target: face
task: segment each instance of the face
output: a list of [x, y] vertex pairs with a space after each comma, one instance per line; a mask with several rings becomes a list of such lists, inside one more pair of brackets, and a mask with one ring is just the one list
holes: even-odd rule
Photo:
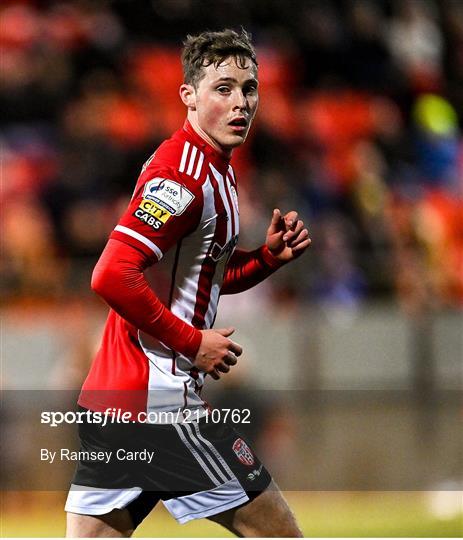
[[[246, 138], [258, 106], [258, 85], [256, 68], [250, 59], [246, 59], [246, 63], [244, 69], [237, 66], [235, 58], [230, 57], [217, 67], [212, 64], [204, 68], [204, 76], [199, 82], [197, 88], [187, 85], [182, 85], [181, 92], [183, 87], [188, 87], [190, 92], [188, 106], [189, 112], [188, 116], [193, 125], [205, 139], [228, 155], [231, 153], [232, 149], [242, 144]], [[183, 94], [182, 98], [185, 103]]]

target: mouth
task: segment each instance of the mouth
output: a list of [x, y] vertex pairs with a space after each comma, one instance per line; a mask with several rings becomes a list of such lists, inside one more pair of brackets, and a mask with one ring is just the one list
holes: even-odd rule
[[241, 132], [246, 130], [248, 126], [248, 122], [246, 118], [244, 117], [236, 117], [227, 124], [234, 130], [232, 131]]

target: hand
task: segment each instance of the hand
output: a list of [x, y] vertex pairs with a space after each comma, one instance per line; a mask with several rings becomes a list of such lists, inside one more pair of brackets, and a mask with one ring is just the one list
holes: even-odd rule
[[200, 370], [210, 374], [216, 380], [220, 379], [220, 372], [225, 373], [230, 372], [230, 366], [237, 364], [237, 357], [242, 354], [242, 347], [228, 338], [234, 332], [234, 328], [228, 328], [226, 329], [218, 329], [202, 330], [202, 341], [194, 361], [194, 365]]
[[289, 212], [283, 217], [279, 209], [274, 209], [271, 223], [267, 231], [266, 244], [273, 256], [283, 262], [288, 262], [300, 256], [307, 248], [311, 242], [308, 231], [304, 226], [303, 221], [298, 219], [298, 214], [294, 211]]

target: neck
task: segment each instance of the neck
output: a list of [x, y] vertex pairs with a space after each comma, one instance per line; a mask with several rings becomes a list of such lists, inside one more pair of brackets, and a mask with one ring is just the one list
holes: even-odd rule
[[191, 126], [198, 135], [207, 143], [211, 146], [221, 155], [230, 160], [232, 153], [232, 149], [226, 149], [221, 146], [205, 132], [201, 128], [198, 122], [196, 112], [189, 110], [187, 116], [187, 118]]

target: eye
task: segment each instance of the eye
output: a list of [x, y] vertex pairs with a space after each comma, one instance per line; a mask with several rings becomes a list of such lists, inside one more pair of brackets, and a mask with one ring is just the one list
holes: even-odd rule
[[253, 85], [251, 86], [246, 87], [243, 89], [243, 93], [246, 95], [253, 95], [257, 93], [257, 86]]
[[216, 90], [220, 93], [222, 94], [226, 94], [230, 92], [230, 88], [228, 86], [222, 85], [216, 88]]

